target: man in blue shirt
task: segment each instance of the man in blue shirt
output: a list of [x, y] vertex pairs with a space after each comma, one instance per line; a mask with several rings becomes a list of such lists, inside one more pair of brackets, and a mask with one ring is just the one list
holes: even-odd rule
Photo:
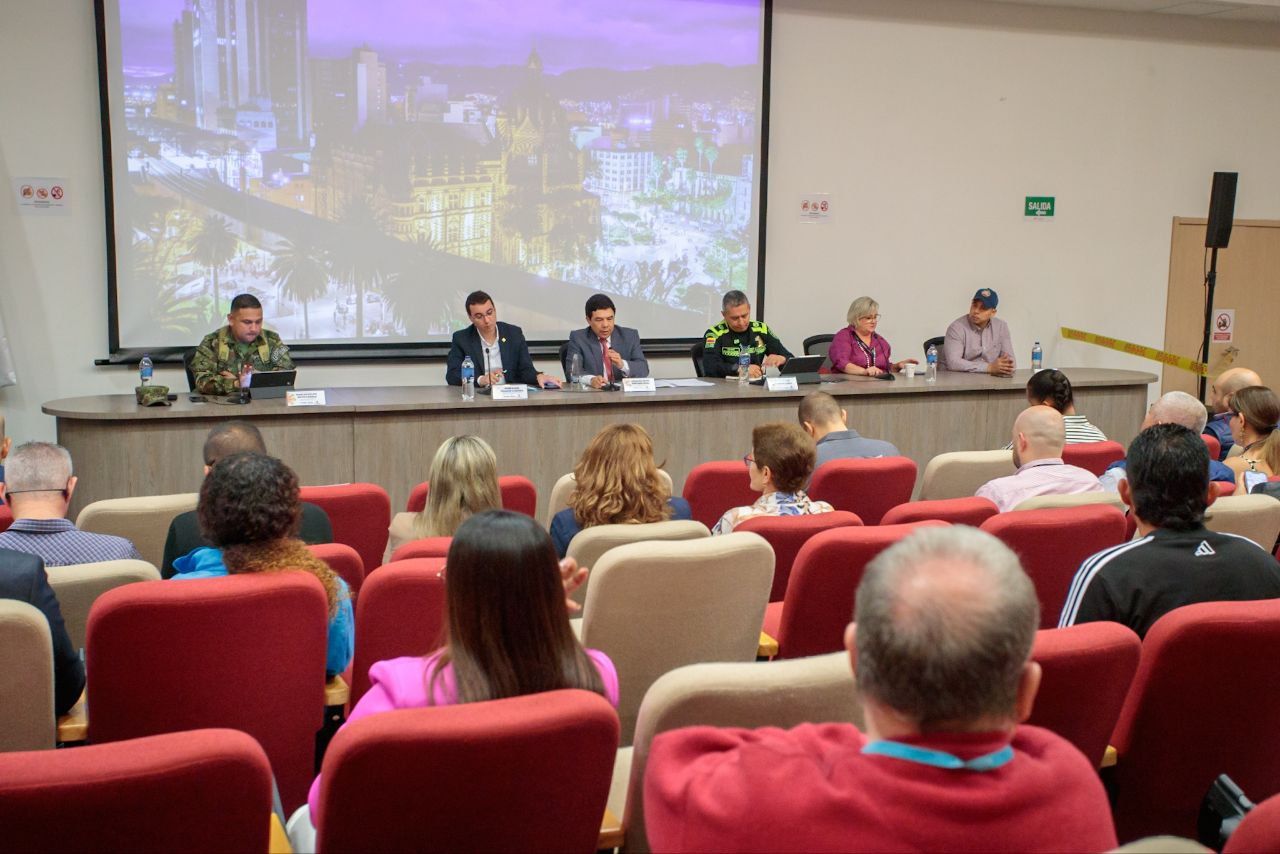
[[847, 412], [841, 408], [834, 397], [825, 392], [815, 391], [803, 397], [798, 410], [798, 419], [801, 426], [816, 442], [816, 453], [815, 472], [823, 463], [837, 459], [889, 457], [901, 455], [899, 451], [891, 442], [861, 436], [847, 424]]
[[1210, 387], [1209, 405], [1212, 415], [1201, 432], [1215, 437], [1219, 442], [1221, 449], [1218, 459], [1224, 461], [1235, 442], [1230, 426], [1230, 421], [1234, 414], [1230, 409], [1230, 401], [1233, 395], [1242, 388], [1263, 385], [1262, 380], [1256, 372], [1247, 368], [1235, 367], [1225, 371], [1216, 378]]
[[[1155, 424], [1178, 424], [1193, 431], [1198, 435], [1205, 432], [1207, 413], [1201, 402], [1187, 392], [1173, 391], [1162, 396], [1151, 406], [1139, 432]], [[1104, 489], [1113, 492], [1119, 492], [1119, 482], [1126, 478], [1126, 459], [1111, 464], [1099, 479]], [[1209, 464], [1209, 480], [1235, 484], [1235, 473], [1221, 462], [1210, 459]]]

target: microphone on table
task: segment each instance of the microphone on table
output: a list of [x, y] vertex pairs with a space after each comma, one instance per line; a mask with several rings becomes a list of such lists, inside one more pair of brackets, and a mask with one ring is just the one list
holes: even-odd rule
[[489, 349], [482, 340], [483, 363], [484, 361], [485, 374], [488, 381], [486, 385], [478, 389], [483, 394], [492, 394], [492, 380], [490, 366], [490, 358]]

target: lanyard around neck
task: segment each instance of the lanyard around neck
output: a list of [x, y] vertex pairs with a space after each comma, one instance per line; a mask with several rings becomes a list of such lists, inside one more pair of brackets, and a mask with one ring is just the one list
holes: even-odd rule
[[967, 770], [983, 772], [997, 769], [1011, 761], [1015, 755], [1012, 748], [1009, 744], [996, 751], [966, 760], [947, 752], [889, 740], [882, 740], [869, 743], [862, 748], [861, 753], [869, 755], [879, 755], [924, 765], [951, 770]]

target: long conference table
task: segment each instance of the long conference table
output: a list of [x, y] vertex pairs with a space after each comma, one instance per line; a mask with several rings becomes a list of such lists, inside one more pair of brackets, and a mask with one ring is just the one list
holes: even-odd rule
[[[556, 479], [572, 470], [581, 452], [601, 426], [619, 421], [642, 424], [654, 438], [656, 457], [667, 469], [678, 493], [691, 467], [704, 461], [740, 458], [749, 451], [752, 426], [771, 420], [795, 421], [799, 399], [818, 386], [801, 385], [798, 391], [771, 392], [760, 386], [739, 387], [735, 381], [708, 380], [709, 386], [662, 388], [651, 394], [593, 391], [530, 391], [528, 401], [461, 400], [460, 389], [444, 386], [325, 388], [326, 406], [287, 406], [284, 399], [259, 400], [243, 405], [191, 402], [185, 393], [170, 407], [141, 407], [131, 395], [86, 396], [49, 401], [41, 410], [56, 418], [58, 442], [70, 450], [79, 480], [71, 515], [99, 499], [198, 491], [203, 475], [202, 445], [209, 428], [226, 419], [248, 419], [261, 429], [270, 452], [293, 466], [304, 486], [364, 481], [382, 485], [390, 494], [393, 512], [403, 508], [413, 487], [426, 479], [435, 449], [448, 436], [475, 433], [495, 447], [500, 473], [529, 476], [538, 489], [540, 519]], [[890, 440], [923, 470], [928, 460], [941, 452], [998, 448], [1008, 443], [1013, 419], [1026, 404], [1025, 385], [1031, 372], [1023, 369], [1010, 378], [943, 372], [932, 385], [919, 376], [889, 382], [860, 377], [820, 385], [846, 408], [850, 426], [862, 435]], [[1112, 438], [1128, 445], [1141, 423], [1154, 373], [1114, 369], [1065, 369], [1073, 384], [1077, 409]]]

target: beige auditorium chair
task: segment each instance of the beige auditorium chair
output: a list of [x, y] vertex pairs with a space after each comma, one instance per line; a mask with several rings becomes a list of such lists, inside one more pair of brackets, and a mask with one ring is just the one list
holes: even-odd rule
[[777, 662], [694, 664], [666, 673], [649, 688], [640, 707], [633, 747], [620, 748], [608, 805], [612, 813], [623, 818], [628, 854], [650, 851], [644, 829], [643, 793], [644, 773], [653, 737], [668, 730], [697, 725], [754, 728], [766, 726], [790, 728], [803, 723], [847, 722], [861, 725], [861, 710], [855, 698], [854, 683], [848, 653], [844, 652]]
[[51, 635], [47, 620], [41, 611], [28, 603], [16, 600], [0, 599], [0, 686], [0, 752], [51, 749], [55, 746], [54, 683]]
[[[670, 520], [663, 522], [635, 524], [599, 525], [580, 531], [568, 545], [566, 556], [575, 559], [579, 566], [594, 567], [605, 553], [616, 547], [638, 542], [691, 540], [710, 537], [710, 531], [703, 523], [690, 520]], [[591, 579], [589, 574], [587, 581], [574, 592], [573, 599], [582, 605], [586, 600], [586, 592]]]
[[1277, 538], [1280, 534], [1280, 501], [1270, 495], [1258, 494], [1245, 494], [1220, 497], [1208, 508], [1205, 517], [1205, 526], [1213, 531], [1241, 535], [1257, 543], [1269, 552], [1274, 550]]
[[[544, 522], [545, 526], [549, 529], [552, 521], [557, 513], [567, 508], [569, 497], [575, 488], [576, 482], [574, 473], [568, 473], [559, 478], [552, 489]], [[673, 494], [673, 484], [670, 476], [664, 469], [658, 469], [659, 476], [665, 483], [668, 493]]]
[[1024, 500], [1012, 509], [1016, 511], [1061, 508], [1098, 504], [1106, 504], [1115, 507], [1124, 513], [1128, 509], [1117, 493], [1105, 491], [1092, 492], [1063, 495], [1052, 495], [1038, 496]]
[[157, 567], [162, 565], [165, 541], [170, 523], [179, 514], [196, 509], [199, 493], [178, 494], [109, 499], [94, 502], [83, 508], [76, 519], [76, 526], [81, 530], [124, 537], [132, 541], [143, 560]]
[[728, 535], [683, 541], [650, 541], [620, 546], [607, 552], [594, 567], [580, 625], [582, 644], [605, 652], [617, 668], [620, 687], [621, 744], [630, 745], [640, 704], [649, 686], [664, 674], [683, 665], [712, 661], [749, 662], [755, 659], [774, 569], [774, 552], [767, 542], [755, 533], [737, 532]]
[[942, 453], [932, 458], [926, 466], [923, 475], [920, 496], [920, 500], [931, 500], [970, 497], [976, 493], [977, 489], [990, 480], [1015, 473], [1011, 450], [994, 450], [990, 451], [967, 451]]
[[83, 648], [85, 644], [85, 631], [91, 606], [98, 596], [113, 588], [139, 581], [160, 580], [160, 574], [154, 565], [142, 560], [116, 560], [110, 561], [46, 568], [49, 582], [57, 597], [68, 634], [74, 648]]

